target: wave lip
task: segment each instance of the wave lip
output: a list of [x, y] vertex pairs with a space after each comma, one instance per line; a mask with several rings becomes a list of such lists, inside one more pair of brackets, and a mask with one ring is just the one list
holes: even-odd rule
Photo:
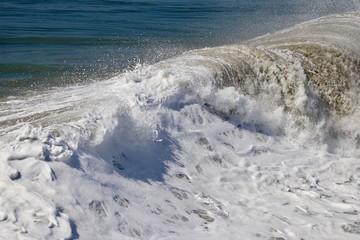
[[233, 85], [240, 87], [243, 92], [252, 95], [266, 91], [271, 83], [282, 85], [283, 89], [280, 94], [287, 98], [294, 98], [297, 83], [307, 87], [307, 91], [319, 96], [321, 102], [327, 106], [329, 111], [339, 114], [349, 114], [356, 106], [356, 94], [358, 90], [360, 42], [360, 22], [358, 13], [344, 15], [335, 15], [300, 24], [295, 27], [248, 41], [241, 45], [235, 45], [195, 51], [186, 54], [191, 58], [188, 63], [203, 66], [208, 66], [213, 72], [214, 77], [223, 85]]

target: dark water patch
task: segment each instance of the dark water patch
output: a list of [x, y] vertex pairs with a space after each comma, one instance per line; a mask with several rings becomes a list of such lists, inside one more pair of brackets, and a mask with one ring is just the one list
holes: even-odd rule
[[342, 225], [341, 227], [345, 233], [358, 234], [360, 234], [360, 221], [357, 221], [352, 224]]
[[24, 64], [18, 63], [20, 64], [1, 64], [0, 67], [0, 74], [6, 74], [29, 73], [46, 73], [59, 72], [59, 69], [56, 67], [46, 66], [42, 65], [28, 64]]
[[118, 45], [137, 45], [141, 44], [141, 40], [137, 40], [122, 38], [103, 38], [87, 37], [55, 36], [24, 36], [22, 37], [14, 37], [0, 38], [0, 45], [16, 45], [21, 44], [25, 45], [32, 44], [47, 44], [51, 45], [55, 44], [62, 45], [78, 46], [97, 45], [113, 45], [111, 46]]

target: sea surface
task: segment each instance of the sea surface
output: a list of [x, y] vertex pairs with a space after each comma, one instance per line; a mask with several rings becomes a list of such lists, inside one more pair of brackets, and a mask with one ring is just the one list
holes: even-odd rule
[[163, 1], [151, 0], [117, 1], [0, 1], [0, 239], [45, 239], [116, 240], [123, 239], [160, 240], [194, 239], [199, 240], [238, 239], [261, 240], [358, 240], [360, 232], [360, 1], [253, 0]]
[[290, 26], [308, 19], [332, 13], [337, 13], [354, 10], [359, 6], [357, 1], [302, 1], [289, 0], [285, 1], [273, 0], [266, 1], [240, 0], [208, 0], [194, 1], [156, 0], [100, 1], [96, 0], [84, 1], [34, 1], [2, 0], [0, 4], [0, 97], [22, 94], [29, 90], [35, 90], [68, 84], [74, 84], [105, 79], [115, 75], [139, 63], [153, 63], [190, 49], [215, 46], [230, 43], [235, 43]]

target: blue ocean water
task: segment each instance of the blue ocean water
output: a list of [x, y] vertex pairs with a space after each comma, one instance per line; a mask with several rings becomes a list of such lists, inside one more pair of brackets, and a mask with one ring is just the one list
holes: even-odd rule
[[178, 1], [172, 0], [108, 0], [104, 1], [96, 0], [79, 1], [3, 0], [0, 4], [0, 96], [18, 95], [24, 90], [33, 90], [53, 86], [105, 79], [139, 63], [152, 63], [175, 55], [190, 49], [235, 43], [286, 27], [311, 18], [332, 13], [349, 11], [357, 9], [358, 1], [321, 1], [289, 0], [285, 1], [275, 0], [201, 0], [197, 1], [185, 0]]

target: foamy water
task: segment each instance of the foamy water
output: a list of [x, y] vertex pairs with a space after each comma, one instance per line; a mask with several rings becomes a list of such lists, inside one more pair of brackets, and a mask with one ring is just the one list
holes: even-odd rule
[[360, 182], [358, 106], [360, 14], [355, 14], [335, 15], [300, 24], [290, 29], [248, 41], [242, 44], [195, 50], [152, 65], [141, 65], [111, 79], [87, 85], [53, 89], [34, 96], [11, 98], [1, 102], [0, 157], [0, 236], [5, 239], [253, 239], [358, 239], [360, 232]]

